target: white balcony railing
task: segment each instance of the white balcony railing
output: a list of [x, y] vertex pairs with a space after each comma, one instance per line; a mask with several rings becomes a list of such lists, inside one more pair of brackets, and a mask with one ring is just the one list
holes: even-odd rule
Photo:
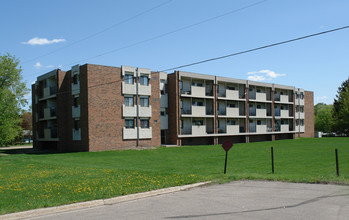
[[227, 125], [226, 129], [226, 133], [229, 134], [239, 134], [239, 125]]
[[192, 125], [192, 135], [204, 135], [208, 134], [206, 132], [206, 125]]
[[228, 99], [235, 100], [239, 99], [239, 92], [236, 90], [226, 90], [226, 98]]
[[304, 119], [304, 112], [299, 112], [301, 113], [297, 112], [295, 114], [295, 118], [298, 119]]
[[[137, 139], [137, 128], [125, 128], [124, 126], [123, 131], [123, 139]], [[149, 128], [139, 128], [139, 138], [142, 139], [151, 139], [152, 137], [152, 129], [151, 127]]]
[[256, 95], [256, 101], [266, 101], [266, 93], [261, 93], [257, 92]]
[[256, 133], [266, 133], [267, 131], [267, 125], [256, 125]]
[[195, 97], [204, 97], [206, 96], [205, 91], [205, 87], [191, 86], [191, 95]]
[[285, 118], [289, 117], [289, 110], [280, 110], [280, 116], [281, 118]]
[[267, 116], [266, 111], [266, 109], [256, 109], [256, 117], [266, 117]]
[[146, 107], [138, 106], [139, 108], [139, 117], [151, 117], [152, 115], [152, 106]]
[[280, 95], [280, 102], [284, 103], [288, 103], [289, 102], [289, 98], [288, 95]]
[[289, 125], [287, 124], [285, 125], [281, 125], [281, 132], [289, 132]]
[[192, 106], [192, 116], [199, 117], [204, 117], [206, 114], [206, 107], [204, 106]]
[[239, 108], [229, 108], [229, 106], [226, 110], [226, 116], [229, 117], [235, 117], [239, 116]]

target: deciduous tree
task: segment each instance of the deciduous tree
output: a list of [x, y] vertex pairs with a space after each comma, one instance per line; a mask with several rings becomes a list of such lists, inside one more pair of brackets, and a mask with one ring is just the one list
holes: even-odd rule
[[21, 107], [26, 103], [24, 96], [26, 93], [28, 91], [24, 82], [22, 82], [22, 70], [19, 66], [19, 60], [9, 54], [4, 55], [0, 55], [0, 146], [8, 145], [15, 140], [15, 139], [21, 131], [20, 123], [21, 121], [20, 115], [21, 111]]

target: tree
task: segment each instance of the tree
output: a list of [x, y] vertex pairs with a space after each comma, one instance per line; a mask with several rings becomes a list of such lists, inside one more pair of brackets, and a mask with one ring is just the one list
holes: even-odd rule
[[332, 105], [327, 105], [324, 103], [319, 103], [314, 106], [315, 120], [315, 129], [316, 131], [320, 131], [328, 133], [331, 133], [333, 130], [333, 121], [332, 117], [333, 107]]
[[20, 125], [21, 120], [20, 115], [21, 111], [21, 107], [25, 105], [26, 101], [24, 97], [27, 91], [28, 91], [24, 82], [22, 82], [22, 76], [21, 74], [22, 70], [19, 66], [19, 60], [9, 54], [4, 55], [0, 55], [0, 146], [4, 146], [9, 144], [13, 142], [18, 135], [22, 132]]
[[337, 132], [344, 135], [349, 136], [349, 77], [348, 79], [344, 81], [340, 87], [338, 89], [338, 93], [335, 100], [333, 105], [334, 107], [333, 111], [334, 127]]

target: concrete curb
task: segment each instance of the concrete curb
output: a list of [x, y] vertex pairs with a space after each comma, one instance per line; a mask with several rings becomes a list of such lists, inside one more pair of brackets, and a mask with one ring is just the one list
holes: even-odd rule
[[130, 201], [143, 198], [155, 196], [176, 192], [185, 190], [206, 185], [212, 182], [210, 181], [206, 182], [203, 182], [186, 185], [167, 188], [150, 191], [133, 194], [116, 197], [107, 199], [103, 199], [90, 201], [71, 204], [54, 207], [45, 208], [41, 208], [37, 209], [14, 213], [2, 215], [0, 215], [0, 220], [4, 219], [9, 220], [21, 219], [26, 218], [32, 218], [52, 214], [80, 209], [88, 208], [105, 205], [110, 205], [123, 202]]

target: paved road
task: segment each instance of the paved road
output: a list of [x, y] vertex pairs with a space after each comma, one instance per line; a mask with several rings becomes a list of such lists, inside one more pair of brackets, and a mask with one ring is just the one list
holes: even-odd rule
[[45, 216], [36, 219], [111, 219], [211, 219], [308, 219], [349, 219], [349, 186], [304, 184], [256, 181], [240, 181], [226, 184], [205, 186], [184, 191], [125, 202], [111, 205], [107, 205]]

